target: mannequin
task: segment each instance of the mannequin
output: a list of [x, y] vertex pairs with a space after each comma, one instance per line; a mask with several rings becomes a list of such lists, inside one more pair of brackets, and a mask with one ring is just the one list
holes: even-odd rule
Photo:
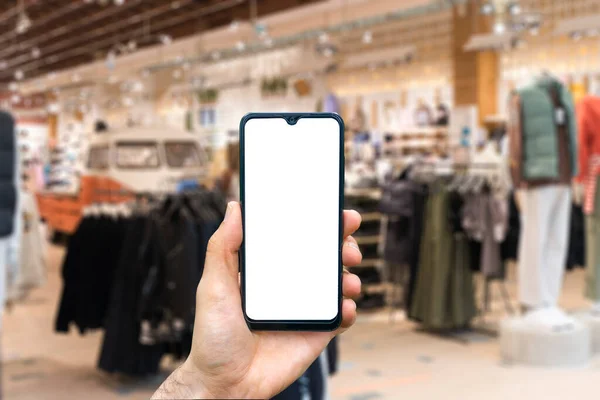
[[585, 295], [592, 303], [592, 314], [600, 317], [600, 180], [600, 97], [592, 96], [586, 96], [578, 103], [579, 157], [579, 173], [577, 181], [584, 185], [584, 209], [586, 229], [586, 270]]
[[572, 98], [565, 87], [556, 79], [545, 74], [529, 86], [514, 93], [510, 102], [510, 122], [508, 127], [510, 138], [510, 165], [514, 186], [519, 192], [522, 231], [519, 250], [519, 299], [525, 312], [525, 318], [530, 318], [532, 323], [552, 326], [563, 325], [572, 321], [557, 307], [562, 283], [567, 248], [571, 203], [570, 179], [577, 173], [577, 141], [576, 122]]

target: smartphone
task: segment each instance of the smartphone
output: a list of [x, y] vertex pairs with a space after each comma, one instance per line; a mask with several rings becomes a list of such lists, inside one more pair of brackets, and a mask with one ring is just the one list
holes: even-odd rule
[[324, 331], [336, 329], [341, 324], [342, 280], [342, 225], [344, 170], [344, 123], [339, 115], [330, 113], [252, 113], [243, 117], [240, 124], [240, 194], [242, 209], [244, 237], [240, 255], [242, 303], [245, 320], [252, 330], [285, 330]]

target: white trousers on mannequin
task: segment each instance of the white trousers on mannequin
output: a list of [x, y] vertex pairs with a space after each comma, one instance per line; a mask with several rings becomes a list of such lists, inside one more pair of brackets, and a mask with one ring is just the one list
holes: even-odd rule
[[557, 306], [562, 284], [568, 247], [570, 224], [571, 202], [571, 190], [569, 185], [546, 185], [529, 189], [524, 189], [519, 192], [521, 223], [521, 230], [519, 248], [518, 276], [519, 284], [519, 298], [521, 304], [532, 308], [549, 307]]

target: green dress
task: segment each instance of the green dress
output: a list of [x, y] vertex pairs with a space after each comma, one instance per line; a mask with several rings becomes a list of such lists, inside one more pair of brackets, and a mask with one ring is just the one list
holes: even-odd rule
[[472, 276], [470, 265], [469, 243], [464, 233], [453, 233], [450, 225], [449, 214], [449, 192], [444, 188], [434, 188], [426, 203], [424, 220], [425, 224], [420, 245], [420, 257], [415, 292], [412, 305], [409, 313], [410, 318], [421, 322], [424, 327], [430, 329], [451, 329], [467, 327], [470, 321], [476, 314]]

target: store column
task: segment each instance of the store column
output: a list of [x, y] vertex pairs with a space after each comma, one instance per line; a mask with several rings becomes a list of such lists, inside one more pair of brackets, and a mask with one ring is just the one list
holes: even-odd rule
[[481, 15], [479, 1], [470, 1], [453, 7], [453, 47], [452, 51], [453, 71], [454, 105], [456, 107], [473, 105], [477, 107], [480, 125], [486, 117], [497, 114], [497, 87], [499, 74], [498, 57], [496, 51], [463, 51], [464, 46], [472, 35], [490, 33], [492, 29], [492, 22], [490, 17]]

